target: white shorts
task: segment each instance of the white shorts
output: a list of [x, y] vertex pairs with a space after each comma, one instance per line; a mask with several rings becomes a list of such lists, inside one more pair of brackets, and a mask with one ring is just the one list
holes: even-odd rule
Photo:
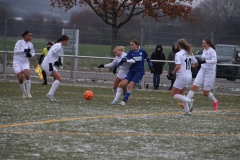
[[199, 86], [203, 86], [203, 90], [210, 91], [212, 88], [214, 84], [215, 75], [215, 71], [211, 69], [211, 70], [201, 68], [198, 73], [194, 81], [193, 85], [195, 85], [199, 87]]
[[41, 67], [43, 71], [44, 70], [47, 74], [48, 75], [50, 76], [52, 73], [54, 71], [58, 71], [56, 67], [55, 67], [53, 63], [53, 71], [50, 71], [49, 70], [49, 63], [42, 63]]
[[125, 71], [122, 69], [120, 69], [117, 75], [118, 78], [122, 80], [125, 78], [128, 72], [129, 71]]
[[30, 65], [29, 61], [21, 61], [15, 62], [17, 61], [14, 62], [13, 60], [13, 67], [14, 71], [16, 74], [20, 72], [22, 72], [26, 69], [30, 70]]
[[192, 79], [192, 76], [190, 75], [186, 76], [184, 75], [181, 75], [177, 76], [175, 81], [173, 85], [174, 87], [181, 90], [189, 85]]

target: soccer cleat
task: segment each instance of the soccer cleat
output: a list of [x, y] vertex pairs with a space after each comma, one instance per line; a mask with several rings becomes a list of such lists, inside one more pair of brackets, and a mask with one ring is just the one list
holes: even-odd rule
[[113, 105], [117, 105], [117, 103], [118, 102], [114, 101], [110, 104]]
[[53, 102], [57, 102], [57, 101], [53, 95], [51, 95], [47, 94], [46, 97], [49, 98], [50, 101]]
[[23, 99], [26, 99], [28, 97], [26, 93], [23, 93]]
[[184, 116], [191, 116], [191, 114], [189, 113], [185, 113]]
[[124, 106], [125, 104], [125, 102], [123, 101], [119, 103], [120, 105]]
[[192, 112], [193, 108], [193, 103], [194, 99], [190, 99], [189, 106], [190, 112]]
[[213, 109], [215, 112], [218, 108], [219, 101], [217, 100], [213, 105]]
[[27, 98], [32, 98], [32, 94], [31, 96], [30, 92], [27, 92]]
[[184, 109], [184, 106], [182, 102], [178, 102], [178, 105]]

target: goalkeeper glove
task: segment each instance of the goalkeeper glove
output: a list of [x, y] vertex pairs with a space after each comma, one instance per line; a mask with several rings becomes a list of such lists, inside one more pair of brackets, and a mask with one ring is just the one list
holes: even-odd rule
[[26, 56], [27, 57], [32, 57], [32, 56], [29, 51], [28, 53], [27, 51]]
[[174, 76], [171, 72], [170, 74], [167, 75], [168, 80], [169, 79]]
[[104, 64], [101, 64], [97, 67], [100, 68], [104, 68]]

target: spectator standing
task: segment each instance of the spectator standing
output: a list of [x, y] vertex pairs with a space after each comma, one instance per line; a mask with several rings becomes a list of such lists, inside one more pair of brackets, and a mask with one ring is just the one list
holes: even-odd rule
[[[172, 50], [169, 54], [167, 60], [171, 61], [175, 61], [175, 56], [178, 51], [179, 53], [179, 47], [177, 42], [175, 42], [172, 47]], [[176, 66], [174, 62], [169, 62], [168, 65], [169, 65], [169, 69], [168, 74], [172, 73], [173, 69], [174, 71], [175, 66]], [[169, 88], [169, 90], [172, 90], [173, 85], [176, 79], [176, 75], [173, 76], [167, 79], [170, 80], [171, 80], [171, 84]]]
[[[153, 82], [154, 88], [155, 90], [159, 89], [160, 80], [160, 76], [162, 73], [164, 64], [166, 63], [164, 62], [152, 62], [153, 66], [153, 71], [150, 73], [153, 73]], [[153, 52], [151, 56], [151, 60], [166, 60], [164, 53], [163, 52], [162, 53], [163, 49], [161, 45], [157, 45], [155, 51], [156, 52]]]

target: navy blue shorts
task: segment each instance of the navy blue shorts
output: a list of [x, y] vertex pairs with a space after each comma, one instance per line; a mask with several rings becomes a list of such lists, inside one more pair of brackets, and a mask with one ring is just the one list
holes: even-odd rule
[[142, 72], [128, 72], [128, 73], [125, 78], [124, 76], [124, 79], [127, 79], [130, 83], [131, 81], [134, 82], [135, 84], [139, 83], [139, 82], [143, 77], [144, 73]]

